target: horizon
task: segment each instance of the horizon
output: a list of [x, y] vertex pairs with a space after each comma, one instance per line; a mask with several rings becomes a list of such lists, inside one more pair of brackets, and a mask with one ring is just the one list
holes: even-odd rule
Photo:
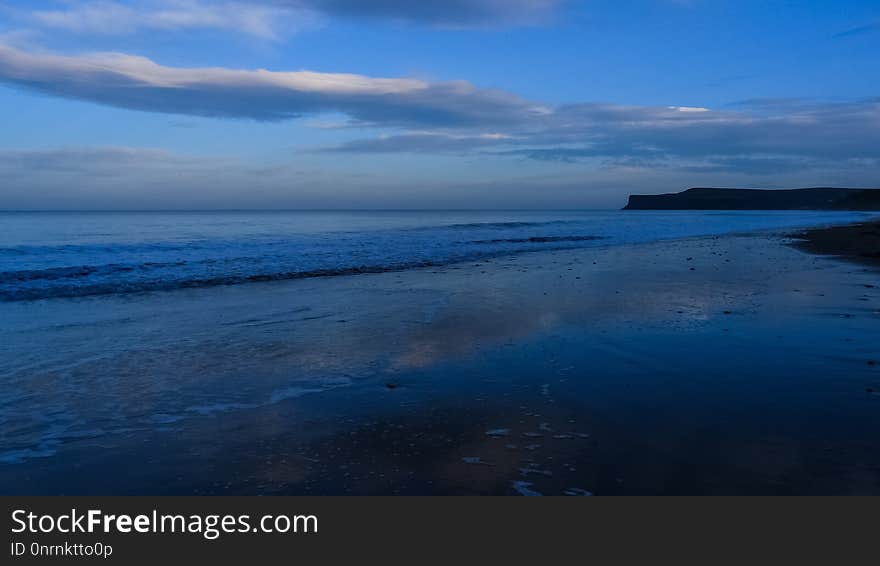
[[[0, 213], [203, 213], [230, 212], [255, 213], [316, 212], [433, 212], [577, 212], [610, 211], [633, 212], [622, 207], [566, 208], [562, 207], [550, 208], [510, 208], [496, 207], [466, 208], [460, 208], [158, 208], [154, 209], [136, 208], [48, 209], [0, 209]], [[677, 192], [667, 193], [651, 193], [652, 195], [661, 196], [680, 194], [688, 191], [706, 189], [715, 190], [756, 191], [760, 192], [771, 191], [840, 190], [869, 191], [880, 190], [875, 187], [818, 187], [776, 188], [736, 187], [690, 187]], [[772, 209], [766, 211], [789, 212], [804, 212], [810, 209], [800, 209], [780, 210]], [[636, 196], [644, 196], [637, 193], [628, 193], [625, 198]], [[665, 210], [665, 214], [676, 210]], [[679, 212], [689, 212], [685, 208]], [[651, 210], [641, 210], [641, 212], [651, 212]], [[761, 212], [765, 209], [753, 209]]]
[[730, 6], [708, 0], [641, 0], [626, 5], [598, 0], [465, 0], [427, 5], [373, 0], [86, 0], [11, 0], [0, 11], [0, 211], [64, 211], [457, 210], [610, 210], [622, 208], [630, 194], [666, 194], [693, 188], [877, 187], [880, 177], [880, 71], [875, 63], [880, 41], [880, 5], [866, 0], [776, 6], [752, 0]]

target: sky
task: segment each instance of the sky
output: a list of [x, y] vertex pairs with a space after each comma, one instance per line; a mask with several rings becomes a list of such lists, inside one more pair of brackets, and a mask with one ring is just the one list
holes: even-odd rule
[[447, 0], [0, 0], [0, 209], [145, 209], [284, 208], [331, 209], [616, 208], [624, 205], [628, 194], [674, 192], [693, 186], [780, 188], [819, 186], [880, 187], [880, 4], [875, 0], [737, 0]]

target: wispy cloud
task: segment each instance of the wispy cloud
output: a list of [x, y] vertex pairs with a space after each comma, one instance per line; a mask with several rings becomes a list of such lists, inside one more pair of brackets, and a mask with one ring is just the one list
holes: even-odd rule
[[20, 14], [23, 19], [41, 27], [81, 34], [106, 35], [121, 35], [147, 31], [163, 30], [168, 31], [209, 29], [236, 32], [267, 40], [276, 40], [303, 26], [310, 24], [314, 19], [308, 11], [270, 3], [262, 5], [245, 1], [163, 0], [149, 0], [126, 3], [113, 0], [93, 0], [68, 5], [64, 8], [24, 12]]
[[537, 24], [545, 21], [561, 3], [561, 0], [447, 0], [443, 1], [415, 0], [282, 0], [286, 5], [310, 8], [318, 12], [337, 17], [380, 19], [421, 24], [456, 27], [487, 26], [522, 25]]
[[[177, 154], [159, 149], [123, 147], [72, 147], [51, 149], [0, 150], [0, 209], [121, 209], [144, 208], [160, 209], [251, 208], [348, 208], [360, 206], [371, 208], [445, 208], [467, 206], [488, 208], [545, 207], [551, 204], [586, 207], [597, 206], [623, 206], [624, 195], [637, 187], [641, 193], [702, 184], [790, 187], [818, 184], [861, 186], [875, 185], [880, 171], [880, 162], [866, 162], [857, 167], [826, 160], [822, 169], [805, 169], [784, 157], [771, 168], [775, 173], [769, 177], [759, 170], [763, 167], [721, 158], [674, 163], [629, 157], [610, 158], [603, 166], [586, 170], [579, 167], [547, 168], [539, 174], [528, 175], [504, 165], [503, 172], [488, 176], [479, 168], [466, 175], [444, 176], [424, 175], [416, 181], [390, 174], [312, 168], [291, 162], [251, 163], [228, 157], [200, 157]], [[754, 158], [768, 162], [778, 158]]]
[[854, 36], [875, 32], [880, 32], [880, 22], [871, 23], [851, 28], [838, 33], [833, 36], [834, 39], [842, 39]]
[[831, 166], [836, 162], [849, 168], [874, 167], [880, 159], [880, 98], [843, 102], [800, 100], [752, 100], [720, 110], [690, 106], [631, 106], [591, 103], [552, 106], [530, 101], [508, 92], [481, 88], [464, 81], [432, 82], [408, 78], [378, 78], [359, 75], [310, 72], [167, 67], [142, 57], [113, 53], [68, 56], [26, 51], [0, 44], [0, 82], [42, 93], [128, 109], [172, 114], [273, 121], [330, 113], [346, 115], [349, 125], [384, 128], [382, 135], [323, 148], [324, 152], [374, 154], [416, 153], [429, 154], [473, 154], [561, 163], [594, 162], [613, 166], [617, 164], [681, 168], [704, 172], [736, 169], [764, 175]]
[[390, 153], [462, 153], [475, 148], [496, 146], [511, 137], [503, 134], [488, 133], [471, 135], [436, 132], [411, 132], [398, 135], [386, 135], [371, 139], [364, 139], [356, 140], [332, 147], [322, 148], [316, 151], [323, 153], [373, 153], [377, 154]]
[[265, 70], [236, 70], [221, 68], [179, 68], [162, 66], [146, 58], [116, 53], [107, 53], [73, 56], [28, 52], [0, 43], [0, 82], [53, 95], [84, 100], [129, 109], [178, 114], [276, 121], [322, 112], [341, 112], [365, 123], [406, 126], [420, 125], [447, 126], [492, 123], [523, 119], [543, 111], [541, 107], [505, 92], [478, 88], [464, 81], [431, 83], [409, 78], [374, 78], [361, 75], [312, 72], [308, 71], [276, 72]]
[[546, 22], [560, 4], [560, 0], [449, 0], [440, 2], [401, 0], [134, 0], [127, 2], [116, 0], [89, 0], [82, 2], [67, 3], [54, 9], [16, 10], [20, 19], [39, 27], [79, 34], [104, 35], [121, 35], [158, 30], [164, 31], [210, 29], [240, 33], [267, 40], [277, 40], [329, 18], [383, 21], [452, 28], [499, 27], [534, 25]]
[[68, 148], [27, 150], [0, 150], [0, 177], [9, 180], [12, 175], [25, 175], [31, 178], [36, 171], [43, 175], [80, 173], [87, 172], [94, 176], [114, 175], [122, 170], [130, 173], [133, 168], [149, 169], [166, 166], [172, 167], [177, 171], [182, 165], [199, 162], [196, 160], [182, 157], [161, 149], [122, 147], [66, 147]]
[[738, 171], [750, 174], [778, 174], [824, 167], [875, 167], [880, 161], [880, 100], [828, 103], [801, 101], [782, 101], [728, 111], [707, 110], [698, 112], [662, 107], [641, 107], [589, 104], [558, 107], [550, 113], [502, 130], [505, 136], [493, 140], [464, 136], [462, 130], [439, 138], [424, 134], [416, 135], [401, 134], [347, 142], [334, 148], [339, 152], [362, 153], [428, 152], [453, 153], [480, 148], [481, 154], [560, 163], [594, 162], [614, 166], [677, 167], [695, 172]]

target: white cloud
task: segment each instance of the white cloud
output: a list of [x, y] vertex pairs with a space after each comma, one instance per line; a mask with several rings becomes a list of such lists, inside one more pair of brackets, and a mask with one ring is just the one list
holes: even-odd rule
[[104, 35], [122, 35], [154, 30], [188, 30], [211, 29], [240, 33], [267, 40], [278, 40], [303, 28], [313, 26], [327, 18], [380, 20], [455, 28], [475, 28], [533, 25], [545, 22], [558, 6], [561, 0], [224, 0], [89, 0], [82, 2], [69, 2], [55, 9], [20, 10], [19, 16], [39, 27], [79, 34]]
[[792, 100], [758, 100], [719, 110], [690, 106], [630, 106], [588, 103], [549, 107], [503, 91], [480, 88], [464, 81], [432, 82], [409, 78], [379, 78], [360, 75], [299, 71], [239, 70], [223, 68], [185, 68], [164, 66], [142, 57], [116, 53], [65, 55], [25, 51], [0, 43], [0, 82], [51, 95], [129, 109], [172, 114], [274, 121], [317, 115], [343, 116], [348, 122], [335, 121], [329, 125], [367, 126], [387, 129], [379, 138], [350, 141], [323, 151], [375, 154], [408, 153], [495, 156], [563, 163], [598, 162], [605, 165], [650, 168], [674, 167], [703, 172], [734, 170], [765, 175], [789, 171], [831, 168], [854, 170], [875, 167], [880, 159], [880, 98], [837, 103]]
[[563, 0], [360, 0], [255, 0], [265, 4], [279, 2], [292, 6], [309, 8], [332, 17], [377, 19], [456, 28], [531, 25], [544, 23], [555, 11]]
[[322, 112], [341, 112], [358, 121], [386, 125], [417, 125], [448, 126], [517, 121], [535, 113], [538, 107], [509, 93], [478, 88], [464, 81], [432, 83], [408, 78], [376, 78], [352, 74], [323, 73], [308, 71], [281, 72], [264, 70], [239, 70], [220, 68], [179, 68], [163, 66], [143, 57], [114, 53], [102, 53], [74, 56], [28, 52], [0, 43], [0, 81], [57, 96], [80, 99], [123, 108], [167, 113], [266, 120], [282, 120]]
[[[738, 164], [732, 168], [723, 163], [688, 169], [668, 167], [655, 168], [624, 164], [612, 167], [560, 167], [552, 163], [524, 170], [500, 162], [489, 176], [483, 167], [470, 167], [465, 160], [447, 175], [421, 171], [418, 177], [408, 177], [390, 166], [379, 171], [376, 167], [314, 168], [290, 161], [255, 164], [220, 156], [211, 158], [180, 155], [157, 149], [118, 147], [73, 147], [52, 149], [0, 150], [0, 209], [87, 209], [332, 208], [457, 208], [463, 206], [482, 208], [624, 206], [626, 194], [638, 187], [639, 192], [659, 192], [701, 185], [787, 187], [820, 185], [833, 186], [872, 186], [880, 173], [880, 162], [865, 163], [863, 168], [831, 167], [824, 169], [787, 169], [781, 174], [752, 176]], [[370, 156], [372, 164], [380, 157]]]
[[674, 106], [670, 106], [669, 108], [681, 112], [697, 113], [708, 112], [709, 109], [701, 107]]
[[74, 4], [64, 9], [48, 10], [36, 10], [27, 14], [26, 18], [44, 27], [82, 34], [121, 35], [152, 30], [186, 30], [209, 29], [237, 32], [268, 40], [277, 40], [283, 35], [312, 22], [314, 17], [310, 12], [289, 7], [269, 4], [263, 5], [240, 1], [206, 2], [202, 0], [154, 0], [129, 4], [111, 0], [96, 0]]

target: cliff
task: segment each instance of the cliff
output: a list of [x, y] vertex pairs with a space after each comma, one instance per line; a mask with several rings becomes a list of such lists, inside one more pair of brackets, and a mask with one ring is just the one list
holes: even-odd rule
[[628, 204], [623, 210], [880, 210], [880, 189], [815, 188], [776, 190], [715, 188], [692, 188], [682, 192], [656, 195], [630, 195]]

